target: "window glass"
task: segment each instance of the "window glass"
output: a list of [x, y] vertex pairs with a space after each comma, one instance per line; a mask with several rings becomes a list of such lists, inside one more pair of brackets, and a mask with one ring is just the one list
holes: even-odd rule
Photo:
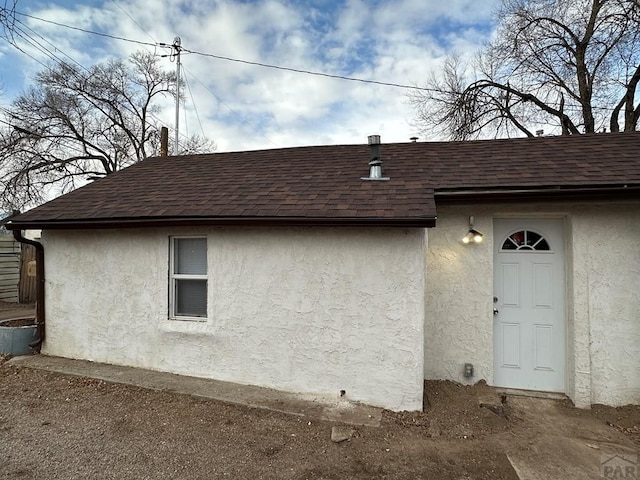
[[518, 250], [529, 251], [533, 250], [538, 251], [549, 251], [550, 249], [548, 242], [538, 233], [528, 230], [520, 230], [509, 235], [501, 247], [502, 250]]
[[175, 296], [176, 300], [175, 305], [175, 316], [207, 317], [207, 280], [185, 279], [175, 279], [175, 290], [176, 288]]
[[510, 237], [506, 239], [502, 246], [502, 250], [517, 250], [518, 246], [517, 244], [513, 242], [511, 238]]
[[538, 244], [536, 246], [536, 250], [542, 250], [546, 251], [550, 250], [550, 248], [547, 242], [543, 237]]
[[206, 275], [207, 271], [207, 250], [205, 238], [177, 238], [174, 243], [175, 247], [174, 258], [174, 273], [178, 274], [201, 275]]
[[526, 245], [532, 247], [537, 244], [538, 241], [542, 238], [541, 235], [531, 231], [527, 231], [526, 234]]

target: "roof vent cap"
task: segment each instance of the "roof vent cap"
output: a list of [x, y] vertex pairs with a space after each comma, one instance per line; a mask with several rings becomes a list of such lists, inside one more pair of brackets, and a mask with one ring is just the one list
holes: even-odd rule
[[380, 158], [380, 135], [370, 135], [368, 138], [368, 143], [370, 147], [370, 159], [369, 164], [370, 168], [369, 177], [361, 177], [362, 180], [373, 181], [388, 181], [390, 177], [383, 177], [382, 170], [382, 162]]

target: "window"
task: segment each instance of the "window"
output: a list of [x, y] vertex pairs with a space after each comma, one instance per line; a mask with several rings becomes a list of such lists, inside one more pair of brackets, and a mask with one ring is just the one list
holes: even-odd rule
[[170, 247], [171, 251], [170, 270], [170, 317], [180, 319], [185, 318], [202, 319], [207, 317], [207, 240], [203, 237], [171, 237]]
[[550, 249], [548, 242], [538, 233], [528, 230], [520, 230], [509, 235], [504, 242], [502, 246], [502, 250], [518, 250], [549, 251]]

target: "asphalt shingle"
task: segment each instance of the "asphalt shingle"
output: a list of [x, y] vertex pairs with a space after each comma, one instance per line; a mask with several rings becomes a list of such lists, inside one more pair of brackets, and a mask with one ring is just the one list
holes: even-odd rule
[[159, 158], [151, 158], [79, 189], [14, 218], [12, 228], [44, 226], [50, 229], [55, 223], [139, 220], [197, 219], [215, 221], [227, 219], [269, 219], [273, 221], [299, 219], [310, 222], [354, 222], [366, 220], [383, 224], [401, 220], [426, 226], [436, 218], [434, 191], [531, 188], [539, 189], [562, 188], [571, 190], [584, 187], [605, 188], [640, 185], [640, 133], [630, 133], [548, 137], [464, 142], [430, 142], [382, 144], [380, 149], [384, 173], [390, 181], [365, 181], [360, 178], [368, 176], [369, 146], [363, 145], [317, 146]]

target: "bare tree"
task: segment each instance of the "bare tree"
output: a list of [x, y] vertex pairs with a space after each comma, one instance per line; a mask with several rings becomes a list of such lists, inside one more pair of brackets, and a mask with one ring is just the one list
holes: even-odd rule
[[454, 57], [448, 58], [440, 75], [432, 75], [426, 86], [428, 90], [418, 91], [409, 97], [417, 112], [417, 124], [428, 132], [458, 140], [492, 136], [533, 136], [536, 129], [547, 126], [564, 134], [592, 133], [609, 129], [613, 131], [636, 131], [640, 114], [640, 103], [634, 99], [640, 77], [640, 2], [636, 0], [504, 0], [496, 15], [497, 27], [496, 37], [471, 61], [466, 62]]
[[[0, 198], [4, 208], [20, 208], [42, 202], [47, 195], [66, 192], [89, 180], [110, 174], [158, 152], [159, 148], [159, 123], [154, 115], [160, 111], [159, 96], [175, 96], [175, 73], [164, 72], [159, 65], [159, 58], [148, 52], [137, 52], [126, 61], [114, 60], [99, 64], [87, 70], [74, 64], [61, 63], [37, 73], [34, 86], [19, 96], [5, 112], [4, 130], [0, 130]], [[190, 152], [215, 149], [214, 143], [200, 137], [187, 140]]]

